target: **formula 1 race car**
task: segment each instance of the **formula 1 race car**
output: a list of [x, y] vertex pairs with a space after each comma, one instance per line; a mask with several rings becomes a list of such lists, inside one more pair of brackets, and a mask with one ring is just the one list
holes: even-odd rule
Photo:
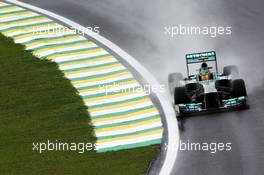
[[[174, 98], [174, 105], [179, 117], [188, 115], [193, 114], [201, 113], [214, 112], [223, 110], [236, 109], [244, 109], [249, 107], [247, 103], [247, 93], [245, 85], [244, 80], [238, 78], [238, 69], [235, 65], [230, 65], [223, 68], [223, 72], [220, 74], [218, 71], [218, 66], [217, 64], [216, 53], [213, 51], [209, 52], [206, 52], [190, 54], [186, 54], [187, 72], [188, 78], [183, 78], [182, 73], [171, 73], [168, 78], [170, 90]], [[197, 70], [197, 64], [199, 67]], [[197, 72], [193, 74], [191, 72]]]

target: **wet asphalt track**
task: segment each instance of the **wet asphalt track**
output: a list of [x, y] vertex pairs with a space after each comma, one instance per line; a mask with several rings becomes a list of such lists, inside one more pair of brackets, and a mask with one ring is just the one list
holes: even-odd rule
[[[219, 1], [199, 0], [155, 1], [150, 0], [142, 1], [138, 0], [134, 1], [86, 0], [44, 0], [27, 0], [24, 1], [59, 14], [75, 21], [85, 26], [99, 26], [101, 34], [115, 43], [137, 59], [157, 77], [162, 83], [166, 83], [167, 74], [174, 71], [185, 71], [184, 62], [184, 54], [186, 53], [210, 50], [216, 50], [220, 68], [228, 64], [235, 64], [239, 66], [242, 77], [245, 78], [248, 87], [249, 95], [250, 110], [216, 114], [187, 118], [184, 124], [185, 128], [180, 136], [183, 141], [189, 140], [193, 142], [232, 142], [232, 151], [213, 154], [208, 152], [196, 151], [180, 151], [173, 172], [178, 175], [256, 175], [264, 173], [264, 117], [263, 113], [264, 109], [264, 68], [264, 37], [263, 30], [264, 24], [263, 20], [264, 14], [263, 10], [264, 4], [261, 0], [227, 0]], [[232, 26], [232, 35], [213, 38], [206, 36], [179, 36], [172, 38], [164, 35], [164, 26], [179, 24], [188, 24], [201, 26], [214, 25]]]

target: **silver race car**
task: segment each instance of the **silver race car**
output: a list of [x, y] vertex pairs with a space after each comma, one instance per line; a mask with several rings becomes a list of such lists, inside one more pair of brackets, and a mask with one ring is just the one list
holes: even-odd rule
[[186, 55], [187, 75], [184, 79], [181, 73], [171, 73], [168, 78], [171, 93], [174, 98], [174, 105], [179, 117], [192, 114], [205, 113], [210, 112], [214, 112], [223, 110], [238, 109], [245, 109], [249, 107], [247, 103], [247, 93], [244, 80], [239, 78], [238, 77], [238, 68], [232, 65], [224, 67], [222, 73], [218, 73], [218, 67], [217, 63], [216, 54], [213, 50], [209, 52], [206, 52], [190, 54]]

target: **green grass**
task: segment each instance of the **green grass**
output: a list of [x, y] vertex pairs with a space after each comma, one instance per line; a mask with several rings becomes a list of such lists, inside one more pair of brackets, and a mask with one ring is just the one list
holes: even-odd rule
[[45, 152], [41, 154], [32, 150], [32, 142], [46, 142], [48, 139], [52, 141], [58, 140], [64, 142], [95, 142], [92, 127], [88, 125], [90, 120], [82, 101], [68, 80], [64, 79], [62, 74], [55, 63], [40, 60], [36, 58], [28, 51], [24, 51], [23, 46], [14, 44], [12, 40], [6, 38], [0, 35], [0, 174], [54, 174], [58, 175], [75, 174], [87, 174], [91, 175], [96, 174], [100, 175], [119, 174], [133, 175], [140, 174], [144, 174], [148, 167], [149, 163], [154, 157], [159, 146], [154, 146], [114, 152], [100, 153], [89, 151], [82, 154], [72, 151], [57, 152], [55, 151]]

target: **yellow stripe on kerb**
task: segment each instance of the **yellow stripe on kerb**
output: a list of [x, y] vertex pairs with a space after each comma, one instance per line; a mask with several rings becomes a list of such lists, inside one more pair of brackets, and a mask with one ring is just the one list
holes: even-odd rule
[[18, 12], [13, 14], [9, 14], [3, 15], [0, 14], [0, 20], [1, 18], [14, 17], [23, 15], [34, 14], [36, 13], [30, 11], [27, 11], [23, 12]]
[[[56, 31], [57, 30], [52, 30], [54, 31], [41, 31], [41, 33], [36, 32], [28, 33], [30, 34], [25, 34], [18, 36], [12, 38], [16, 41], [17, 40], [19, 40], [33, 37], [37, 37], [42, 39], [43, 37], [41, 36], [46, 36], [50, 35], [51, 36], [56, 37]], [[75, 32], [73, 30], [67, 30], [67, 33]], [[57, 35], [57, 36], [61, 36], [62, 35]], [[67, 29], [65, 28], [64, 28], [65, 30]]]
[[120, 137], [108, 139], [97, 140], [97, 143], [103, 143], [117, 141], [131, 139], [135, 139], [140, 137], [144, 137], [157, 134], [161, 134], [163, 131], [163, 129], [157, 129], [159, 130], [155, 130], [139, 134], [135, 135], [127, 136]]
[[[138, 111], [133, 113], [122, 115], [121, 115], [118, 117], [114, 116], [116, 117], [99, 118], [96, 119], [96, 118], [92, 120], [94, 122], [92, 123], [106, 122], [120, 119], [124, 119], [127, 118], [141, 115], [150, 113], [155, 112], [157, 112], [157, 109], [153, 108], [150, 108], [150, 109]], [[88, 112], [90, 111], [89, 109]]]
[[69, 48], [79, 46], [86, 46], [88, 47], [92, 45], [93, 43], [94, 42], [84, 41], [86, 42], [79, 43], [69, 44], [65, 46], [49, 46], [46, 48], [41, 49], [34, 51], [33, 50], [33, 54], [37, 54], [43, 52], [48, 51], [52, 49], [58, 49]]
[[75, 71], [71, 73], [64, 73], [66, 76], [73, 75], [81, 73], [85, 73], [99, 71], [107, 69], [114, 68], [122, 66], [123, 68], [123, 65], [119, 63], [117, 63], [113, 65], [104, 66], [97, 68], [88, 68], [84, 70], [76, 71]]
[[13, 38], [15, 41], [18, 40], [27, 38], [37, 36], [39, 36], [39, 34], [35, 33], [29, 33], [31, 34], [26, 34], [19, 36], [13, 37]]
[[[128, 81], [119, 83], [115, 83], [111, 84], [108, 86], [110, 88], [114, 88], [116, 87], [119, 88], [117, 87], [121, 88], [127, 86], [127, 85], [136, 84], [141, 85], [135, 80], [130, 80]], [[89, 89], [79, 90], [80, 93], [92, 92], [100, 90], [105, 90], [107, 87], [105, 86], [100, 87], [100, 86], [98, 87]]]
[[73, 81], [72, 84], [77, 85], [79, 85], [87, 83], [99, 82], [105, 80], [113, 78], [117, 78], [124, 75], [131, 75], [131, 73], [127, 72], [121, 72], [123, 73], [119, 73], [112, 75], [107, 75], [103, 77], [93, 78], [86, 80]]
[[151, 120], [145, 121], [144, 121], [136, 123], [126, 125], [120, 126], [111, 127], [95, 129], [95, 130], [97, 133], [111, 131], [126, 129], [133, 128], [149, 124], [151, 124], [162, 121], [159, 119], [161, 118], [156, 118]]
[[52, 23], [54, 24], [47, 24], [43, 25], [43, 24], [31, 26], [29, 27], [22, 28], [9, 30], [10, 31], [2, 32], [2, 33], [6, 35], [11, 34], [16, 32], [20, 32], [18, 31], [23, 32], [32, 30], [43, 29], [48, 29], [46, 30], [51, 29], [54, 27], [58, 27], [62, 26], [57, 23]]
[[22, 10], [22, 8], [17, 6], [10, 6], [12, 7], [8, 7], [0, 9], [0, 12], [2, 12], [10, 10], [16, 10], [17, 9]]
[[24, 20], [12, 22], [7, 22], [4, 24], [0, 24], [0, 27], [6, 26], [9, 27], [7, 26], [12, 26], [19, 25], [17, 26], [21, 25], [33, 22], [39, 22], [44, 21], [49, 19], [45, 17], [37, 17], [39, 18]]
[[93, 60], [85, 59], [81, 61], [77, 61], [72, 63], [61, 63], [59, 64], [60, 68], [62, 66], [68, 66], [80, 64], [91, 63], [95, 63], [95, 62], [108, 60], [109, 58], [113, 58], [113, 56], [111, 55], [107, 56], [104, 56], [97, 58]]
[[11, 4], [9, 4], [1, 2], [0, 5], [1, 9], [2, 8], [10, 7]]
[[147, 102], [152, 102], [148, 99], [143, 99], [141, 100], [135, 101], [123, 103], [121, 104], [108, 106], [104, 107], [96, 108], [89, 109], [90, 112], [94, 112], [98, 111], [111, 109], [116, 108], [124, 107], [133, 105], [142, 103]]
[[122, 97], [124, 96], [136, 94], [140, 92], [143, 93], [144, 91], [145, 90], [141, 89], [136, 92], [132, 91], [124, 92], [121, 90], [121, 92], [117, 94], [109, 95], [105, 93], [105, 94], [104, 96], [94, 97], [88, 98], [83, 101], [88, 102], [92, 102], [96, 101], [101, 100], [112, 98]]
[[26, 47], [32, 47], [36, 46], [40, 44], [50, 43], [61, 42], [69, 40], [76, 39], [80, 38], [81, 37], [77, 35], [75, 36], [67, 36], [69, 37], [55, 39], [49, 40], [41, 39], [43, 40], [35, 42], [27, 44], [26, 43]]
[[103, 48], [99, 48], [97, 49], [85, 51], [81, 51], [72, 53], [64, 54], [59, 54], [51, 56], [49, 56], [45, 59], [52, 60], [53, 60], [60, 57], [67, 56], [76, 56], [82, 54], [87, 54], [94, 53], [98, 52], [105, 51]]

